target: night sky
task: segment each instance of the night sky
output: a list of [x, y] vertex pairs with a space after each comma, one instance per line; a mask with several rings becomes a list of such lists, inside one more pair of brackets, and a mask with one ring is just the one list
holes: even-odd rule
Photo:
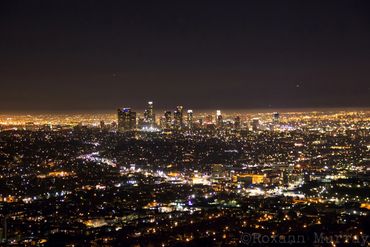
[[247, 1], [206, 1], [202, 0], [164, 1], [36, 1], [1, 0], [0, 5], [0, 111], [113, 110], [120, 106], [128, 106], [138, 110], [144, 108], [146, 101], [153, 100], [158, 108], [174, 109], [178, 104], [197, 109], [227, 109], [325, 107], [370, 107], [370, 1], [323, 1]]

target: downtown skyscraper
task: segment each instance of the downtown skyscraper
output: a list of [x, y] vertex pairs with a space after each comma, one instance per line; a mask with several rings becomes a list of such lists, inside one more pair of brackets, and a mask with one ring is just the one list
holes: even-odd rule
[[134, 130], [136, 127], [136, 112], [134, 112], [130, 109], [132, 108], [122, 108], [117, 110], [118, 124], [118, 131], [122, 132], [125, 131]]

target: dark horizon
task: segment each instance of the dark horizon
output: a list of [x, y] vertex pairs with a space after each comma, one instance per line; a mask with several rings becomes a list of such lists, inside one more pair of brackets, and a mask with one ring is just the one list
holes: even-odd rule
[[[305, 112], [307, 113], [312, 112], [338, 112], [345, 111], [343, 112], [360, 111], [370, 111], [370, 107], [331, 107], [309, 108], [305, 107], [297, 108], [244, 108], [236, 109], [218, 107], [206, 109], [204, 108], [192, 108], [185, 105], [184, 108], [186, 110], [190, 109], [193, 110], [195, 115], [200, 114], [216, 112], [216, 110], [220, 110], [224, 113], [228, 114], [233, 113], [249, 114], [278, 112], [284, 114], [284, 113]], [[113, 109], [97, 109], [83, 110], [79, 109], [75, 110], [47, 110], [49, 111], [42, 110], [24, 111], [25, 110], [5, 111], [0, 110], [0, 115], [50, 115], [79, 114], [110, 114], [117, 115], [117, 110], [121, 107], [117, 107]], [[164, 108], [155, 109], [155, 114], [161, 114], [165, 111], [174, 111], [176, 107], [170, 107]], [[128, 106], [121, 106], [124, 107], [130, 107], [132, 110], [140, 115], [143, 115], [145, 109], [141, 108], [137, 108]]]
[[46, 2], [42, 1], [1, 1], [0, 6], [0, 30], [4, 37], [0, 41], [0, 79], [1, 83], [0, 112], [71, 111], [114, 111], [117, 107], [126, 106], [135, 109], [144, 109], [148, 100], [154, 100], [157, 109], [173, 109], [177, 105], [198, 109], [236, 109], [321, 108], [366, 108], [370, 106], [369, 88], [370, 74], [370, 3], [366, 1], [212, 1], [160, 2], [152, 3], [148, 1], [123, 3], [88, 1], [81, 2], [71, 1]]

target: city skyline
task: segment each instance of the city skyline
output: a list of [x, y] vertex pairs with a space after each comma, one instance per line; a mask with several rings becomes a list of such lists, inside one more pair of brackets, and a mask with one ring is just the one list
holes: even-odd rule
[[339, 0], [333, 1], [311, 0], [243, 0], [84, 1], [2, 0], [0, 4], [0, 207], [0, 246], [128, 246], [132, 247], [285, 246], [370, 246], [370, 0]]

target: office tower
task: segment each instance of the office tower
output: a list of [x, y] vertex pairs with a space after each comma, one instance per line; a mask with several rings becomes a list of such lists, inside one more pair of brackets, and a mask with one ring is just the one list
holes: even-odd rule
[[274, 112], [273, 115], [273, 121], [274, 123], [278, 123], [280, 118], [280, 114], [278, 112]]
[[177, 107], [174, 113], [174, 125], [175, 129], [182, 129], [183, 125], [183, 106], [177, 106]]
[[166, 129], [166, 120], [165, 116], [162, 116], [160, 119], [160, 128], [162, 129]]
[[147, 109], [145, 109], [144, 114], [144, 120], [146, 123], [147, 124], [151, 127], [153, 127], [155, 124], [155, 117], [153, 103], [154, 102], [150, 101], [149, 100]]
[[190, 108], [187, 112], [187, 126], [189, 130], [192, 130], [193, 128], [193, 110], [190, 110]]
[[241, 128], [241, 121], [240, 116], [236, 116], [234, 120], [234, 127], [237, 131], [238, 130]]
[[148, 103], [149, 119], [151, 124], [154, 124], [155, 122], [155, 116], [153, 107], [153, 103], [154, 102], [150, 101]]
[[165, 128], [167, 129], [171, 129], [172, 122], [171, 111], [165, 111], [164, 115], [165, 121]]
[[143, 116], [144, 115], [143, 121], [145, 122], [143, 123], [148, 123], [149, 121], [149, 113], [148, 109], [145, 109], [144, 112]]
[[257, 118], [253, 118], [252, 121], [252, 130], [254, 131], [258, 131], [259, 129], [259, 124], [260, 126], [259, 119]]
[[216, 126], [218, 127], [222, 127], [223, 123], [223, 119], [222, 117], [221, 110], [217, 110], [216, 113]]
[[131, 112], [130, 116], [129, 125], [129, 129], [132, 130], [136, 129], [136, 112]]
[[134, 130], [136, 127], [136, 112], [131, 111], [131, 108], [121, 108], [123, 109], [118, 109], [118, 131], [123, 131]]

